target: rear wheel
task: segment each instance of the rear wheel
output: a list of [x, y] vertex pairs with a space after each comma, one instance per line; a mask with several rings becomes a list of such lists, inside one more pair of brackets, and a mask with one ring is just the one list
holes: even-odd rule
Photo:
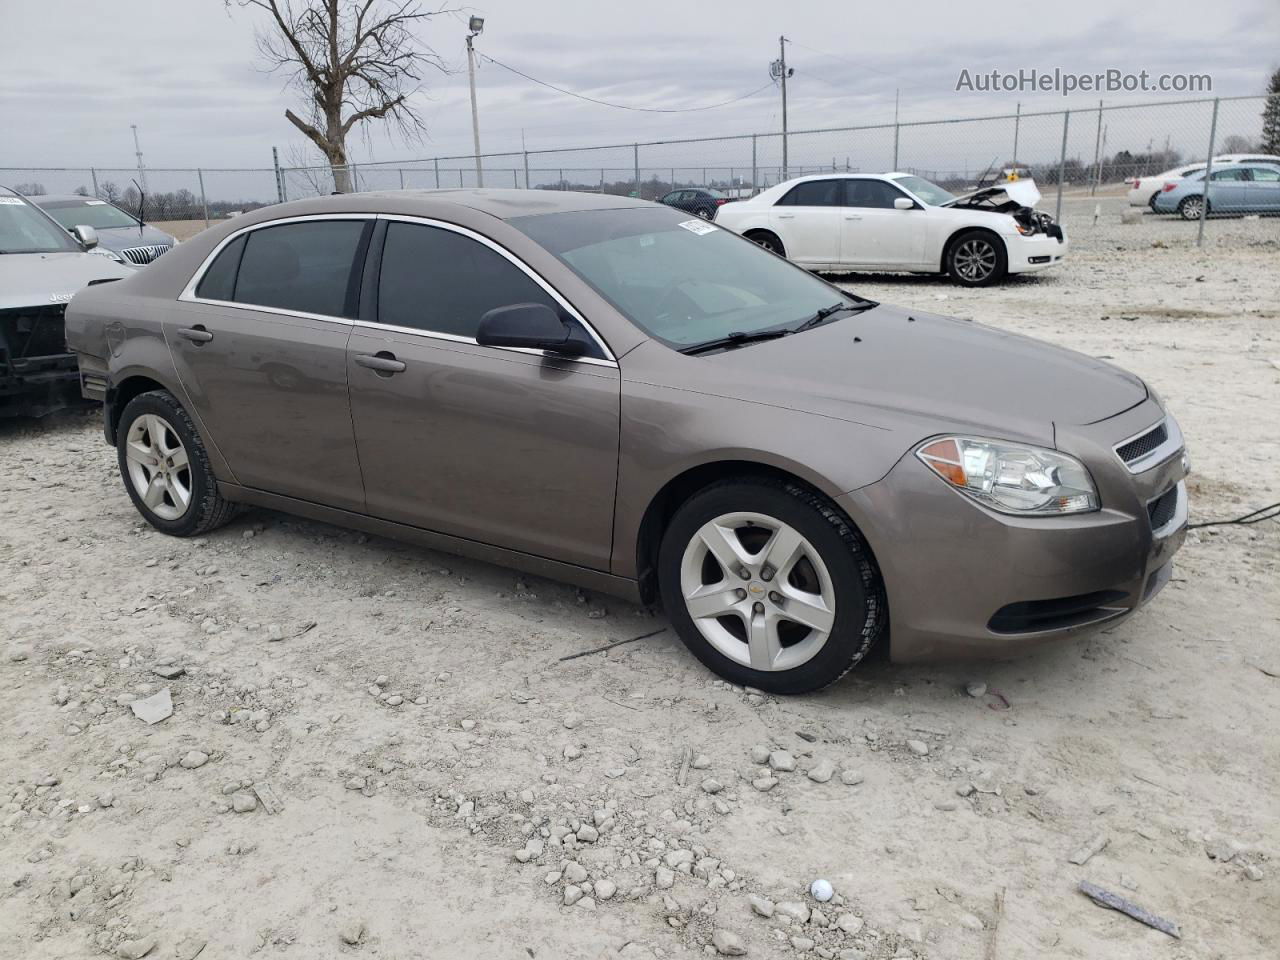
[[1007, 274], [1007, 258], [1003, 243], [996, 235], [980, 230], [970, 230], [961, 234], [952, 242], [947, 255], [947, 271], [954, 282], [966, 286], [984, 286], [1000, 281]]
[[677, 511], [663, 538], [659, 556], [659, 580], [664, 606], [683, 643], [708, 667], [729, 681], [781, 694], [807, 693], [832, 683], [861, 661], [884, 626], [887, 608], [880, 578], [863, 538], [829, 502], [797, 485], [761, 480], [718, 483], [695, 495]]
[[1178, 211], [1183, 220], [1192, 221], [1200, 219], [1202, 212], [1203, 197], [1193, 195], [1185, 198], [1179, 204]]
[[746, 232], [745, 238], [781, 257], [787, 256], [784, 247], [780, 239], [772, 232], [761, 230]]
[[123, 410], [117, 435], [118, 462], [125, 487], [136, 508], [151, 525], [167, 534], [186, 537], [204, 533], [223, 525], [235, 515], [237, 507], [221, 497], [203, 444], [188, 414], [172, 394], [163, 389], [135, 396]]

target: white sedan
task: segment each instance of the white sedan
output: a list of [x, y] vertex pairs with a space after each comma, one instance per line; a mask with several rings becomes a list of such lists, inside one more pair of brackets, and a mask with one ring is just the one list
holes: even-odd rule
[[997, 282], [1007, 274], [1040, 270], [1061, 262], [1069, 245], [1060, 227], [1050, 216], [1032, 209], [1041, 196], [1031, 180], [998, 183], [959, 197], [926, 180], [907, 173], [835, 174], [802, 177], [777, 185], [748, 200], [727, 204], [717, 209], [715, 221], [806, 268], [817, 271], [869, 270], [949, 274], [960, 285], [979, 286]]

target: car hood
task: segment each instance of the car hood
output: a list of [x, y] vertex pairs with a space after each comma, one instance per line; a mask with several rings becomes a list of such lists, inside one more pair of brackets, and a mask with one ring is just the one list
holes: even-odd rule
[[73, 294], [93, 280], [122, 278], [132, 276], [134, 271], [103, 256], [73, 251], [62, 252], [0, 255], [0, 310], [68, 302]]
[[173, 237], [151, 226], [143, 225], [140, 235], [138, 227], [116, 227], [96, 230], [101, 245], [115, 251], [138, 246], [163, 245], [171, 245], [175, 242]]
[[982, 187], [946, 202], [943, 206], [967, 206], [977, 203], [983, 203], [990, 199], [995, 199], [1003, 193], [1009, 201], [1024, 207], [1033, 207], [1041, 200], [1041, 195], [1033, 180], [1024, 180], [1001, 182]]
[[956, 319], [880, 305], [799, 334], [689, 360], [704, 363], [707, 376], [692, 388], [894, 429], [905, 429], [923, 436], [946, 429], [973, 431], [995, 438], [1020, 439], [1052, 446], [1055, 438], [1054, 423], [1080, 425], [1106, 419], [1145, 401], [1148, 392], [1140, 378], [1102, 361], [1023, 336]]

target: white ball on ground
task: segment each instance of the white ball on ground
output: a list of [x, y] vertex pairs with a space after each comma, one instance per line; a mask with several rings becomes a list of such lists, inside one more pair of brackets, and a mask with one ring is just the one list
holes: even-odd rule
[[814, 899], [820, 902], [826, 902], [831, 900], [834, 894], [833, 888], [829, 881], [822, 879], [815, 879], [811, 885], [810, 892]]

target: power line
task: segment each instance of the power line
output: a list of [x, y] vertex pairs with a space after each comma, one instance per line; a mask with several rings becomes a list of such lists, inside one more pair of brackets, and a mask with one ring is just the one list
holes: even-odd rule
[[574, 92], [529, 75], [486, 54], [477, 52], [477, 56], [527, 80], [565, 95], [599, 105], [638, 112], [663, 113], [679, 113], [703, 111], [725, 106], [750, 98], [773, 86], [772, 80], [753, 91], [725, 101], [696, 107], [678, 108], [648, 108], [609, 102]]

